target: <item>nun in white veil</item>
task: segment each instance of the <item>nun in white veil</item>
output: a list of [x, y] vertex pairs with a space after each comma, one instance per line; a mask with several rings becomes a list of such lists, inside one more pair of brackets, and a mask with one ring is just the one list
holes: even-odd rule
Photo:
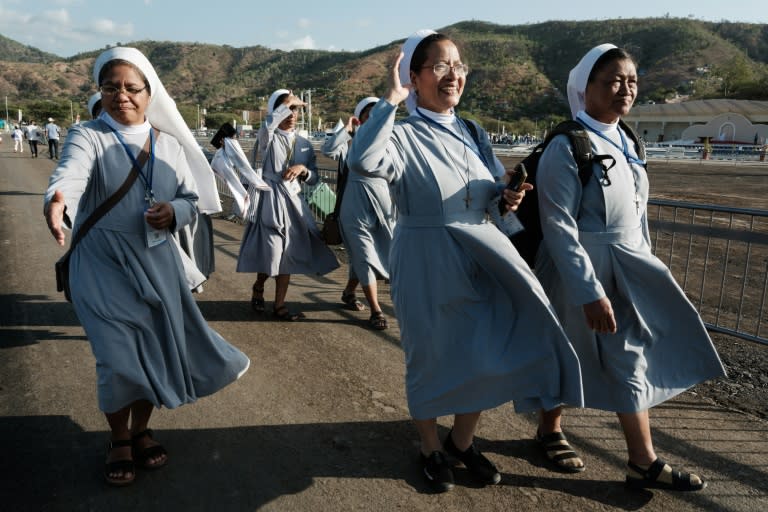
[[[96, 362], [98, 404], [112, 431], [103, 475], [109, 484], [123, 486], [133, 482], [137, 468], [155, 469], [165, 465], [169, 456], [147, 427], [154, 408], [174, 408], [211, 394], [240, 377], [250, 365], [247, 357], [210, 328], [196, 305], [172, 234], [195, 220], [199, 207], [208, 212], [217, 211], [218, 199], [209, 167], [148, 60], [135, 48], [111, 48], [97, 58], [94, 76], [102, 93], [103, 111], [97, 119], [72, 127], [45, 196], [44, 209], [49, 228], [60, 246], [65, 244], [65, 225], [76, 235], [87, 218], [125, 183], [133, 165], [139, 169], [138, 176], [123, 197], [92, 227], [72, 251], [69, 266], [72, 304], [90, 342]], [[142, 166], [136, 164], [143, 146], [149, 156]]]
[[[582, 187], [570, 143], [563, 134], [554, 138], [541, 156], [536, 183], [544, 237], [536, 262], [536, 273], [577, 353], [582, 369], [585, 407], [616, 412], [627, 442], [626, 482], [631, 486], [693, 491], [703, 489], [706, 483], [700, 476], [674, 470], [655, 454], [651, 433], [649, 409], [670, 399], [703, 380], [724, 375], [724, 370], [700, 317], [665, 265], [652, 254], [647, 214], [649, 183], [641, 149], [620, 119], [630, 112], [638, 91], [638, 76], [634, 60], [626, 51], [609, 43], [590, 49], [570, 73], [567, 88], [572, 117], [587, 129], [594, 154], [607, 156], [615, 163], [607, 168], [593, 162], [593, 176]], [[560, 409], [542, 415], [538, 436], [545, 450], [563, 470], [584, 468], [560, 430]]]

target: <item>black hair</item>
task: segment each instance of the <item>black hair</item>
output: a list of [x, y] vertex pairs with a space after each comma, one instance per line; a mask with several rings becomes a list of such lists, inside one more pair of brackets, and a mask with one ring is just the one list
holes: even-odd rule
[[434, 43], [442, 41], [452, 41], [449, 37], [440, 33], [434, 33], [436, 34], [431, 34], [420, 41], [414, 50], [410, 64], [410, 70], [418, 74], [428, 57], [427, 53], [430, 46]]
[[226, 122], [221, 125], [219, 129], [210, 141], [211, 145], [218, 149], [222, 147], [223, 143], [223, 138], [227, 138], [232, 137], [237, 133], [235, 129], [230, 123]]
[[614, 61], [629, 60], [636, 65], [635, 60], [629, 52], [622, 48], [612, 48], [601, 55], [594, 64], [586, 82], [590, 83], [594, 81], [596, 75]]
[[144, 73], [134, 64], [128, 61], [120, 59], [113, 59], [104, 64], [99, 72], [98, 85], [102, 85], [106, 75], [115, 67], [121, 65], [127, 65], [133, 68], [138, 74], [144, 83], [148, 93], [151, 95], [151, 87]]
[[363, 118], [365, 114], [369, 112], [376, 104], [376, 102], [370, 102], [360, 111], [360, 115], [358, 116], [358, 120], [359, 119]]
[[102, 101], [103, 100], [99, 99], [94, 104], [91, 109], [91, 116], [95, 118], [96, 116], [97, 118], [97, 113], [101, 112], [102, 108]]

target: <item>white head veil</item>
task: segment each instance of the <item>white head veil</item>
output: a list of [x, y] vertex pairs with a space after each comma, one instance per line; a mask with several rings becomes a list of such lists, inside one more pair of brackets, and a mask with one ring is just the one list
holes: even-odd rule
[[149, 60], [138, 49], [125, 47], [116, 47], [105, 51], [95, 60], [93, 75], [95, 82], [99, 86], [99, 74], [106, 63], [113, 60], [124, 60], [136, 66], [145, 76], [150, 86], [151, 92], [150, 102], [146, 110], [146, 116], [150, 124], [159, 130], [176, 138], [182, 146], [189, 166], [197, 185], [199, 211], [203, 213], [215, 213], [221, 211], [221, 206], [213, 173], [202, 151], [176, 107], [174, 100], [170, 97]]
[[[411, 84], [410, 75], [410, 67], [412, 58], [415, 50], [419, 43], [426, 37], [437, 33], [429, 29], [421, 29], [408, 38], [403, 45], [401, 50], [404, 55], [400, 62], [399, 71], [400, 81], [403, 86]], [[411, 90], [408, 97], [405, 102], [409, 113], [414, 111], [417, 105], [416, 100], [416, 95], [415, 91]]]
[[268, 100], [267, 107], [267, 115], [271, 115], [275, 108], [279, 105], [274, 105], [279, 97], [285, 94], [289, 94], [292, 92], [287, 89], [278, 89], [272, 93]]
[[94, 118], [99, 117], [95, 115], [94, 115], [93, 111], [95, 104], [101, 100], [102, 96], [101, 97], [101, 92], [97, 92], [90, 96], [90, 97], [87, 104], [87, 108], [90, 115]]
[[567, 86], [567, 94], [572, 116], [575, 119], [578, 112], [585, 109], [585, 92], [589, 76], [597, 60], [606, 52], [617, 47], [613, 44], [607, 43], [595, 47], [585, 54], [577, 65], [570, 71]]
[[362, 112], [369, 104], [374, 104], [378, 102], [380, 98], [371, 96], [363, 99], [359, 102], [355, 108], [354, 113], [354, 117], [359, 119]]

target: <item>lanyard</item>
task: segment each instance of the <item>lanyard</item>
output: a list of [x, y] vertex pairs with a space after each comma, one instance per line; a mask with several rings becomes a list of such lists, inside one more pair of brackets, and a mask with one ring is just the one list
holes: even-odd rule
[[626, 160], [630, 164], [637, 164], [642, 166], [646, 166], [646, 161], [642, 160], [630, 155], [626, 138], [622, 130], [618, 127], [617, 128], [621, 141], [622, 145], [621, 147], [602, 133], [589, 126], [585, 121], [578, 119], [586, 128], [600, 137], [622, 152]]
[[[421, 113], [419, 108], [416, 108], [417, 115], [427, 122], [427, 123], [438, 127], [449, 134], [453, 137], [461, 142], [474, 153], [478, 156], [488, 170], [490, 171], [490, 166], [483, 154], [479, 150], [479, 143], [477, 149], [470, 145], [463, 137], [460, 137], [455, 133], [442, 124], [437, 122]], [[464, 120], [457, 116], [456, 118], [464, 129], [469, 133], [471, 133]]]
[[154, 163], [154, 141], [153, 130], [150, 129], [150, 155], [147, 172], [146, 176], [142, 168], [139, 167], [137, 159], [133, 154], [120, 133], [110, 126], [110, 128], [113, 132], [118, 140], [122, 145], [133, 164], [137, 169], [145, 189], [145, 198], [151, 206], [155, 203], [154, 193], [152, 188]]

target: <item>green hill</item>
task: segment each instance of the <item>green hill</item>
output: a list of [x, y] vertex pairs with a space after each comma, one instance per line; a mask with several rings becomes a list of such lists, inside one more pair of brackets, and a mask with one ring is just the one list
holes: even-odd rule
[[[460, 110], [492, 127], [501, 123], [528, 130], [541, 120], [545, 124], [566, 116], [568, 111], [564, 93], [568, 72], [589, 48], [607, 41], [626, 48], [637, 57], [640, 77], [640, 101], [663, 101], [670, 97], [697, 99], [715, 97], [768, 99], [768, 26], [742, 23], [715, 23], [675, 18], [651, 18], [576, 22], [560, 21], [514, 26], [474, 21], [461, 22], [441, 29], [457, 41], [470, 70]], [[194, 124], [197, 106], [207, 109], [210, 127], [245, 110], [258, 114], [270, 92], [279, 87], [312, 91], [314, 115], [330, 122], [348, 116], [360, 96], [383, 94], [388, 68], [402, 40], [361, 52], [336, 52], [309, 50], [287, 52], [258, 46], [242, 48], [195, 43], [141, 41], [126, 44], [140, 49], [148, 56], [190, 124]], [[66, 118], [69, 111], [82, 113], [89, 94], [95, 90], [89, 75], [94, 60], [101, 50], [94, 50], [64, 60], [0, 37], [0, 96], [7, 95], [12, 106], [32, 112], [58, 108]]]

